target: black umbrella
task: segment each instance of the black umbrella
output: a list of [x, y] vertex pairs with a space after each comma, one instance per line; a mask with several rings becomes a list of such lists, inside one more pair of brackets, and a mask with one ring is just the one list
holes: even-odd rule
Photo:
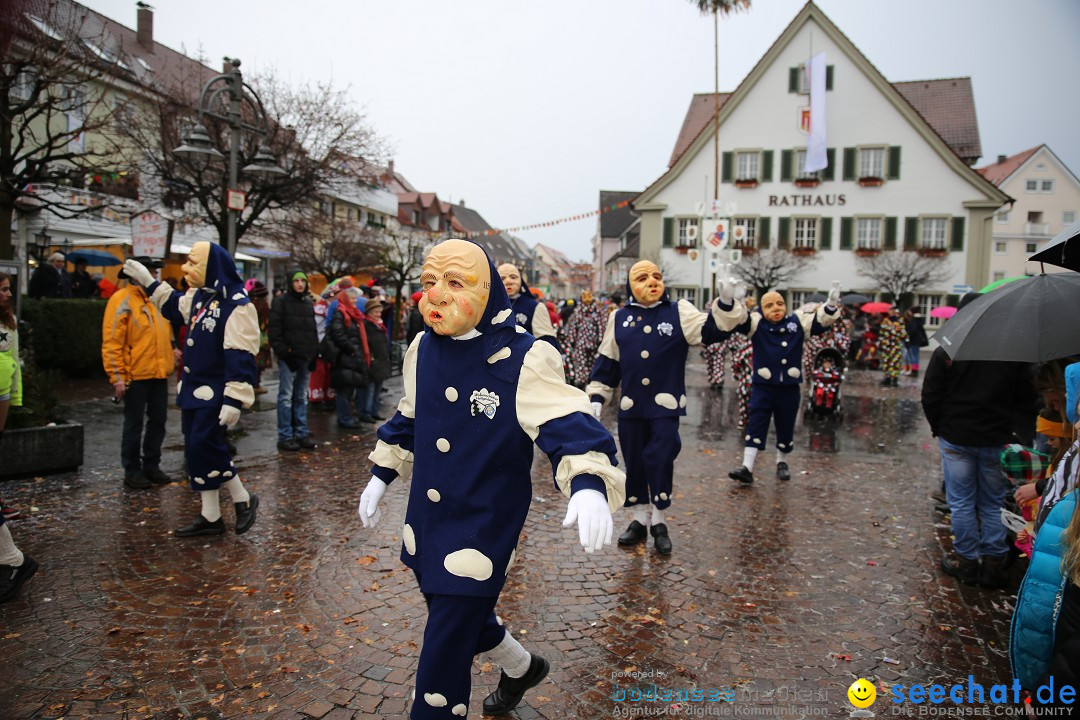
[[812, 293], [805, 298], [805, 302], [823, 302], [827, 300], [827, 295], [820, 292]]
[[872, 298], [862, 294], [856, 293], [849, 293], [840, 297], [841, 304], [848, 305], [860, 305], [872, 301]]
[[1080, 273], [1056, 273], [1039, 275], [1014, 281], [980, 296], [963, 306], [933, 337], [953, 360], [981, 360], [1043, 362], [1080, 353], [1080, 313], [1071, 311], [1080, 304]]
[[1074, 270], [1080, 271], [1080, 221], [1077, 221], [1052, 238], [1043, 249], [1031, 256], [1028, 260], [1046, 263]]

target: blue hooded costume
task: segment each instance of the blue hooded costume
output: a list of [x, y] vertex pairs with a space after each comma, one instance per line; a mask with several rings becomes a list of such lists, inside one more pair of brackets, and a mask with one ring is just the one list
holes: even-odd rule
[[463, 716], [468, 705], [472, 656], [498, 646], [507, 632], [495, 621], [494, 606], [509, 571], [532, 497], [531, 472], [534, 442], [551, 459], [557, 487], [566, 495], [587, 488], [604, 493], [612, 510], [622, 504], [625, 477], [616, 467], [616, 447], [610, 433], [592, 416], [586, 395], [564, 382], [560, 354], [516, 325], [507, 294], [489, 257], [490, 293], [475, 335], [463, 340], [426, 331], [417, 335], [406, 352], [403, 369], [405, 393], [394, 416], [378, 430], [378, 443], [371, 455], [373, 474], [389, 484], [399, 476], [412, 477], [402, 539], [401, 560], [414, 571], [430, 608], [418, 673], [412, 718], [451, 718]]
[[148, 296], [171, 323], [187, 325], [187, 337], [183, 349], [183, 371], [177, 390], [177, 403], [182, 412], [182, 426], [185, 437], [185, 455], [193, 491], [215, 490], [235, 476], [235, 469], [225, 441], [225, 428], [220, 425], [218, 416], [222, 406], [249, 407], [253, 402], [257, 371], [255, 358], [259, 350], [260, 334], [257, 313], [249, 299], [232, 257], [220, 245], [209, 243], [204, 286], [182, 293], [159, 281], [147, 287]]
[[[512, 311], [517, 324], [538, 339], [548, 342], [561, 353], [563, 353], [555, 334], [555, 330], [551, 322], [546, 305], [538, 301], [533, 295], [525, 279], [522, 276], [520, 292], [511, 302]], [[494, 277], [498, 277], [497, 273]]]

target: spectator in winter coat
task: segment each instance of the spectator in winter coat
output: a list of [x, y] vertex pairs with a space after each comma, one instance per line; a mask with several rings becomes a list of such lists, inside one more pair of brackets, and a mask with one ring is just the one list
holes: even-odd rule
[[359, 404], [361, 414], [374, 420], [385, 420], [386, 416], [382, 415], [380, 406], [383, 383], [391, 376], [390, 349], [388, 333], [382, 318], [385, 306], [379, 300], [369, 300], [364, 307], [365, 327], [370, 351], [371, 361], [369, 369], [369, 381], [362, 395], [363, 399]]
[[406, 339], [410, 346], [416, 335], [425, 330], [425, 324], [418, 308], [419, 301], [423, 293], [417, 290], [411, 297], [412, 303], [408, 316], [407, 334]]
[[920, 349], [929, 345], [929, 341], [925, 329], [925, 321], [920, 308], [916, 306], [905, 311], [904, 320], [907, 336], [902, 374], [918, 378], [920, 369]]
[[274, 300], [271, 306], [268, 328], [269, 343], [278, 360], [279, 370], [279, 385], [277, 399], [278, 448], [287, 451], [316, 448], [316, 444], [310, 439], [307, 418], [309, 374], [318, 353], [318, 338], [313, 304], [309, 296], [307, 276], [302, 270], [291, 272], [288, 291]]
[[83, 257], [79, 257], [75, 262], [75, 271], [69, 275], [71, 298], [87, 299], [99, 296], [99, 289], [97, 284], [87, 271], [88, 261]]
[[[339, 428], [355, 429], [360, 427], [360, 423], [374, 423], [364, 408], [364, 391], [370, 381], [371, 351], [363, 314], [356, 304], [361, 294], [357, 288], [349, 287], [340, 292], [326, 333], [336, 351], [331, 360], [331, 382], [336, 394], [336, 404]], [[353, 419], [353, 406], [354, 402], [359, 416]]]
[[28, 290], [30, 297], [35, 299], [46, 298], [58, 298], [71, 297], [71, 291], [69, 279], [65, 268], [66, 262], [64, 255], [56, 251], [49, 257], [47, 262], [40, 264], [31, 277]]

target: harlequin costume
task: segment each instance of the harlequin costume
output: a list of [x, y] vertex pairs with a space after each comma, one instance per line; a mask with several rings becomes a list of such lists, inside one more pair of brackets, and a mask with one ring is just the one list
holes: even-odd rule
[[[678, 419], [686, 413], [685, 369], [689, 347], [722, 340], [727, 337], [717, 329], [716, 318], [695, 308], [688, 300], [672, 302], [667, 293], [659, 270], [652, 262], [642, 261], [631, 268], [626, 289], [632, 302], [610, 315], [586, 392], [597, 406], [611, 399], [617, 386], [621, 393], [617, 423], [621, 449], [627, 472], [627, 496], [624, 507], [632, 508], [634, 519], [619, 540], [621, 545], [634, 545], [646, 539], [646, 524], [650, 524], [657, 550], [664, 555], [672, 551], [664, 514], [672, 502], [674, 462], [681, 448]], [[640, 273], [647, 273], [651, 279], [639, 278]]]
[[200, 494], [202, 511], [193, 524], [175, 531], [176, 536], [212, 535], [224, 532], [218, 501], [219, 488], [224, 484], [229, 490], [237, 512], [236, 533], [246, 532], [254, 521], [259, 498], [247, 492], [240, 480], [226, 444], [226, 427], [236, 422], [242, 407], [250, 407], [254, 400], [254, 385], [257, 375], [256, 360], [261, 336], [256, 308], [249, 299], [232, 257], [219, 245], [206, 242], [195, 243], [184, 268], [190, 289], [186, 292], [174, 291], [169, 285], [153, 279], [141, 264], [130, 260], [125, 265], [125, 274], [146, 286], [149, 297], [167, 320], [187, 327], [183, 351], [182, 379], [177, 386], [177, 403], [181, 410], [182, 431], [185, 437], [185, 457], [192, 490]]
[[[484, 714], [502, 714], [518, 704], [526, 689], [539, 683], [548, 672], [548, 661], [527, 652], [495, 619], [494, 608], [510, 567], [531, 500], [532, 447], [534, 443], [551, 458], [556, 486], [574, 502], [580, 493], [595, 492], [607, 515], [624, 501], [624, 476], [616, 466], [614, 441], [608, 431], [591, 415], [587, 396], [564, 382], [560, 354], [516, 325], [504, 287], [493, 280], [478, 323], [469, 332], [442, 334], [436, 329], [416, 335], [405, 355], [403, 371], [405, 393], [394, 416], [378, 430], [378, 444], [371, 454], [373, 478], [361, 499], [361, 519], [372, 517], [385, 484], [412, 475], [409, 500], [402, 532], [402, 561], [415, 572], [429, 610], [410, 717], [416, 719], [464, 717], [468, 708], [473, 657], [488, 651], [503, 669], [498, 689], [484, 701]], [[493, 279], [497, 271], [480, 247], [460, 239], [439, 244], [425, 262], [423, 315], [439, 316], [439, 299], [451, 296], [442, 278], [469, 278], [468, 270], [436, 276], [428, 267], [436, 255], [451, 268], [454, 257], [483, 258]], [[381, 487], [373, 501], [364, 500], [374, 487]]]
[[880, 322], [878, 346], [879, 351], [880, 365], [885, 376], [881, 385], [898, 386], [903, 355], [904, 345], [908, 340], [905, 324], [897, 317], [893, 317], [891, 312]]
[[748, 422], [750, 397], [751, 393], [753, 362], [753, 344], [747, 336], [734, 332], [725, 343], [731, 353], [732, 359], [732, 374], [738, 399], [737, 422], [738, 427], [745, 428]]
[[713, 387], [722, 387], [724, 382], [724, 355], [727, 350], [727, 340], [702, 346], [701, 354], [706, 364], [706, 373], [708, 381]]
[[602, 305], [594, 301], [587, 302], [583, 299], [575, 304], [574, 311], [565, 322], [560, 334], [561, 341], [565, 357], [566, 381], [574, 386], [583, 388], [588, 381], [608, 320], [608, 312]]

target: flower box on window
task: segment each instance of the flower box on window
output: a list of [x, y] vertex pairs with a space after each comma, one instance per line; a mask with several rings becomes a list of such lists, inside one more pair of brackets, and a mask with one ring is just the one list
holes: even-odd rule
[[921, 247], [917, 249], [918, 254], [925, 257], [944, 257], [948, 254], [948, 250], [944, 248]]
[[816, 248], [812, 247], [797, 246], [792, 248], [791, 252], [796, 255], [812, 255], [816, 253]]
[[752, 245], [748, 244], [744, 245], [736, 243], [730, 246], [731, 249], [737, 249], [741, 251], [744, 256], [753, 254], [757, 252], [756, 248]]
[[883, 185], [884, 180], [879, 177], [863, 177], [858, 179], [858, 184], [863, 187], [877, 187]]
[[820, 180], [816, 178], [800, 178], [796, 179], [794, 183], [796, 187], [805, 188], [809, 188], [816, 187], [820, 184]]
[[737, 188], [756, 188], [759, 184], [759, 179], [738, 179], [734, 183]]
[[692, 247], [688, 245], [678, 245], [674, 247], [675, 251], [680, 254], [687, 254]]
[[882, 252], [880, 248], [863, 247], [855, 248], [855, 255], [864, 257], [877, 256]]

